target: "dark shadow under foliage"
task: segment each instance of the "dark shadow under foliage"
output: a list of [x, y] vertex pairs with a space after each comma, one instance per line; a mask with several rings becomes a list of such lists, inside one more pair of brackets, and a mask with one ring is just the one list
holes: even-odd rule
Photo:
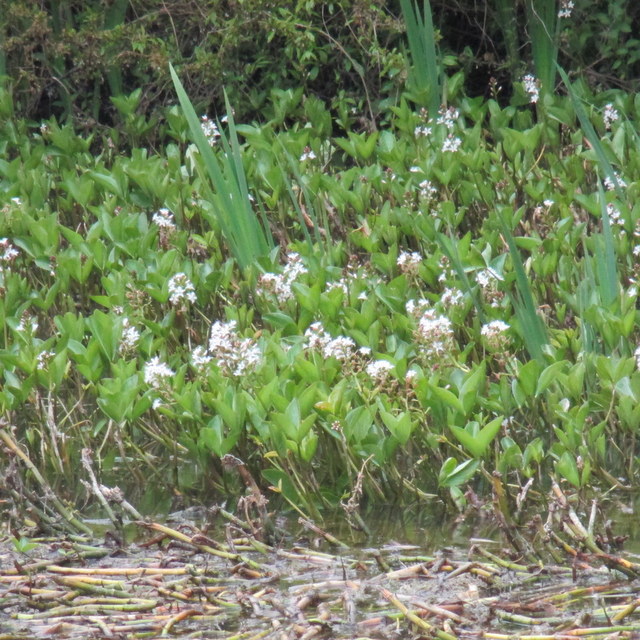
[[[375, 128], [376, 119], [402, 87], [406, 73], [403, 56], [404, 28], [398, 3], [381, 0], [338, 0], [332, 3], [292, 0], [174, 0], [46, 1], [27, 3], [17, 0], [4, 0], [0, 18], [0, 75], [9, 75], [21, 114], [38, 122], [54, 116], [60, 120], [71, 118], [81, 128], [118, 124], [118, 114], [110, 98], [143, 89], [137, 112], [149, 118], [176, 101], [167, 65], [172, 61], [196, 107], [216, 115], [224, 113], [222, 87], [226, 87], [238, 121], [264, 120], [273, 89], [303, 88], [305, 95], [315, 95], [329, 105], [347, 96], [362, 115], [362, 128]], [[497, 2], [433, 0], [432, 7], [443, 54], [449, 54], [449, 63], [465, 71], [467, 95], [509, 99], [512, 80], [527, 72], [529, 37], [524, 18], [524, 2], [515, 3], [512, 20], [506, 22]], [[640, 76], [640, 43], [636, 37], [640, 21], [640, 4], [626, 0], [603, 1], [577, 0], [574, 14], [561, 33], [560, 61], [566, 69], [584, 74], [595, 88], [621, 87], [634, 90]]]

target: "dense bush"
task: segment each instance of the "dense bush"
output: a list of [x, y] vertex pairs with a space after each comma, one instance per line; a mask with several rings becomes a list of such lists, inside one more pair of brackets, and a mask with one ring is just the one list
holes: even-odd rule
[[[329, 3], [312, 0], [226, 0], [178, 0], [169, 3], [159, 0], [24, 3], [18, 0], [5, 0], [0, 17], [0, 72], [11, 76], [19, 108], [25, 116], [35, 119], [72, 116], [79, 125], [110, 124], [118, 118], [110, 97], [143, 89], [137, 112], [148, 116], [175, 100], [167, 63], [175, 65], [191, 98], [204, 111], [223, 112], [222, 87], [226, 87], [239, 120], [268, 119], [271, 91], [300, 87], [333, 106], [345, 95], [352, 99], [354, 111], [362, 114], [361, 128], [370, 128], [404, 82], [404, 28], [398, 2], [375, 0], [339, 0]], [[443, 51], [451, 54], [447, 63], [465, 69], [467, 95], [511, 95], [511, 80], [529, 71], [531, 30], [526, 19], [529, 0], [513, 3], [494, 0], [489, 3], [432, 1], [432, 7]], [[592, 86], [634, 88], [640, 75], [640, 49], [637, 37], [640, 5], [626, 0], [593, 3], [589, 0], [577, 0], [572, 19], [562, 24], [560, 62], [572, 71], [585, 73]]]
[[33, 118], [71, 115], [80, 120], [109, 122], [115, 113], [109, 97], [143, 88], [140, 110], [148, 113], [176, 100], [167, 65], [172, 61], [185, 81], [186, 88], [196, 104], [221, 106], [223, 85], [227, 87], [239, 118], [260, 116], [272, 88], [302, 87], [330, 101], [343, 90], [353, 95], [378, 97], [402, 62], [394, 59], [394, 47], [403, 26], [382, 7], [383, 1], [344, 0], [334, 3], [250, 0], [222, 2], [211, 0], [165, 2], [158, 0], [135, 0], [131, 2], [112, 1], [107, 9], [99, 2], [77, 2], [30, 4], [9, 0], [0, 24], [3, 33], [1, 45], [6, 71], [14, 80], [16, 96], [24, 113]]

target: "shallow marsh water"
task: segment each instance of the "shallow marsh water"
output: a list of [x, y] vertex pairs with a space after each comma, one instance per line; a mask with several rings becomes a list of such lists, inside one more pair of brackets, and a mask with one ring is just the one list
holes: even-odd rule
[[[189, 510], [125, 527], [127, 541], [121, 546], [105, 522], [91, 521], [100, 542], [76, 539], [44, 539], [26, 553], [18, 553], [6, 536], [0, 546], [0, 639], [113, 637], [124, 638], [174, 637], [247, 639], [352, 638], [417, 638], [438, 636], [443, 640], [482, 636], [502, 639], [511, 637], [566, 638], [574, 635], [599, 637], [605, 628], [620, 635], [640, 633], [640, 617], [635, 614], [640, 571], [634, 554], [640, 546], [632, 500], [611, 504], [607, 516], [617, 517], [616, 534], [634, 533], [622, 551], [610, 551], [606, 557], [583, 550], [576, 556], [555, 546], [556, 560], [547, 554], [545, 562], [530, 564], [509, 547], [491, 518], [448, 519], [441, 509], [377, 509], [365, 517], [371, 536], [351, 531], [342, 517], [329, 518], [320, 533], [300, 524], [296, 517], [279, 517], [275, 540], [268, 546], [219, 516], [209, 523], [203, 510]], [[323, 531], [334, 535], [345, 546], [339, 547], [322, 536]]]

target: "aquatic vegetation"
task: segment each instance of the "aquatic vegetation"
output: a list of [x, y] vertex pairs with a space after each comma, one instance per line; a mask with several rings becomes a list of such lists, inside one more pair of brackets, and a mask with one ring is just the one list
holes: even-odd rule
[[[34, 482], [34, 468], [51, 491], [77, 495], [80, 452], [95, 450], [103, 480], [139, 491], [138, 499], [155, 501], [154, 491], [195, 497], [235, 493], [254, 485], [308, 515], [351, 501], [351, 514], [368, 501], [441, 500], [462, 511], [468, 504], [467, 488], [491, 493], [500, 475], [506, 496], [525, 495], [531, 478], [544, 485], [550, 473], [581, 490], [597, 482], [606, 487], [633, 484], [637, 478], [635, 447], [640, 420], [637, 310], [640, 233], [638, 194], [638, 100], [619, 90], [594, 93], [559, 70], [565, 90], [552, 90], [556, 52], [537, 51], [536, 76], [527, 74], [508, 101], [463, 96], [458, 79], [419, 57], [436, 52], [428, 2], [420, 14], [405, 2], [405, 18], [412, 22], [411, 77], [372, 127], [351, 119], [348, 97], [337, 106], [294, 90], [273, 92], [270, 119], [238, 124], [226, 99], [227, 118], [199, 117], [174, 69], [170, 70], [180, 105], [165, 109], [162, 145], [115, 147], [116, 129], [86, 134], [52, 119], [40, 127], [15, 115], [11, 90], [3, 85], [0, 97], [0, 408], [15, 446], [26, 447], [25, 485]], [[150, 125], [142, 116], [135, 136], [139, 140]], [[248, 477], [229, 468], [234, 456]]]

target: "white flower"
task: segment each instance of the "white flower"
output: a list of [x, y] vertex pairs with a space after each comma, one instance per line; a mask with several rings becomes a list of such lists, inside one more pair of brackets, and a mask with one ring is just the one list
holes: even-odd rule
[[625, 220], [621, 217], [621, 213], [612, 203], [608, 203], [606, 208], [611, 224], [621, 226], [625, 226]]
[[500, 302], [504, 297], [504, 293], [498, 289], [498, 283], [504, 280], [494, 269], [489, 267], [476, 273], [476, 279], [482, 290], [483, 295], [487, 302], [493, 307], [498, 307]]
[[619, 120], [619, 114], [617, 110], [613, 106], [610, 102], [609, 104], [605, 105], [603, 116], [604, 125], [607, 130], [611, 129], [612, 122]]
[[0, 263], [8, 264], [12, 262], [16, 259], [19, 254], [19, 250], [10, 242], [8, 238], [0, 238]]
[[161, 389], [164, 385], [166, 379], [173, 377], [176, 373], [165, 364], [166, 363], [161, 362], [159, 356], [155, 356], [145, 365], [144, 374], [144, 382], [155, 389]]
[[417, 301], [411, 299], [406, 303], [405, 308], [407, 314], [413, 316], [417, 318], [421, 316], [431, 306], [429, 301], [423, 298], [422, 298]]
[[430, 181], [426, 179], [419, 183], [420, 193], [419, 191], [421, 197], [430, 199], [434, 197], [437, 193], [437, 189], [432, 184]]
[[299, 254], [293, 252], [288, 255], [286, 263], [281, 274], [271, 273], [266, 273], [261, 275], [258, 282], [259, 286], [258, 291], [263, 294], [271, 293], [277, 298], [278, 302], [282, 304], [294, 297], [292, 286], [299, 276], [308, 273]]
[[203, 115], [201, 118], [201, 127], [210, 146], [215, 146], [217, 140], [221, 135], [215, 122], [209, 119], [208, 115]]
[[209, 352], [216, 359], [216, 363], [225, 375], [239, 377], [248, 373], [256, 368], [262, 362], [262, 354], [258, 345], [251, 338], [241, 338], [236, 329], [236, 321], [231, 321], [224, 323], [217, 321], [211, 327], [209, 343]]
[[452, 107], [447, 108], [445, 111], [442, 107], [439, 112], [439, 116], [437, 120], [437, 124], [444, 124], [448, 130], [452, 130], [459, 116], [459, 111]]
[[153, 214], [152, 221], [156, 225], [161, 228], [172, 230], [176, 228], [173, 218], [173, 214], [166, 208], [160, 208], [157, 212]]
[[411, 384], [414, 382], [418, 375], [418, 371], [414, 369], [411, 369], [406, 372], [405, 376], [405, 380], [407, 384]]
[[446, 308], [450, 308], [460, 306], [464, 301], [464, 293], [460, 289], [454, 288], [445, 288], [441, 296], [440, 300], [442, 305]]
[[51, 351], [45, 350], [38, 354], [37, 359], [37, 365], [36, 363], [37, 370], [44, 371], [47, 369], [48, 364], [55, 354]]
[[324, 329], [323, 325], [319, 322], [315, 322], [309, 326], [304, 335], [306, 339], [308, 349], [321, 351], [323, 357], [328, 358], [334, 357], [339, 360], [344, 361], [353, 357], [355, 353], [355, 343], [351, 338], [343, 336], [332, 338]]
[[308, 160], [311, 160], [316, 159], [316, 155], [313, 150], [309, 147], [307, 146], [304, 150], [300, 157], [300, 162], [304, 162]]
[[412, 173], [424, 173], [423, 169], [421, 167], [417, 166], [411, 166], [408, 170]]
[[494, 320], [482, 326], [481, 331], [481, 335], [490, 349], [496, 351], [506, 348], [509, 342], [509, 337], [505, 333], [510, 327], [508, 324], [500, 320]]
[[554, 204], [554, 200], [550, 199], [545, 199], [543, 202], [544, 206], [548, 208], [549, 208]]
[[36, 318], [32, 316], [26, 312], [22, 314], [19, 324], [16, 329], [18, 332], [22, 332], [27, 333], [33, 335], [38, 330], [39, 324]]
[[420, 253], [416, 252], [408, 252], [402, 251], [397, 259], [397, 265], [402, 273], [409, 275], [417, 275], [419, 267], [422, 261], [422, 257]]
[[504, 279], [493, 269], [489, 267], [476, 273], [476, 278], [479, 285], [483, 288], [489, 287], [496, 281], [501, 281]]
[[636, 359], [636, 364], [638, 369], [640, 369], [640, 345], [639, 348], [638, 346], [634, 352], [634, 355]]
[[196, 297], [194, 287], [192, 283], [184, 273], [178, 273], [171, 278], [168, 284], [169, 300], [172, 304], [176, 305], [184, 301], [195, 303], [197, 298]]
[[309, 349], [318, 350], [322, 350], [331, 340], [331, 336], [325, 331], [321, 322], [313, 322], [307, 329], [304, 334]]
[[349, 360], [354, 355], [356, 343], [350, 338], [345, 336], [339, 336], [326, 343], [322, 350], [322, 353], [325, 358], [329, 358], [334, 357], [341, 361]]
[[441, 315], [436, 315], [435, 311], [430, 309], [426, 311], [420, 319], [415, 336], [420, 348], [420, 351], [431, 360], [445, 356], [453, 350], [454, 345], [453, 336], [453, 329], [451, 321], [445, 316]]
[[560, 0], [560, 7], [558, 13], [558, 18], [570, 18], [574, 7], [574, 2], [571, 0]]
[[203, 346], [199, 346], [192, 350], [191, 359], [192, 363], [195, 368], [199, 370], [205, 369], [212, 359], [212, 356], [208, 355], [206, 350]]
[[414, 133], [415, 137], [426, 137], [430, 135], [432, 131], [431, 127], [429, 127], [425, 125], [419, 125], [414, 129]]
[[539, 98], [539, 82], [532, 74], [527, 74], [521, 79], [524, 85], [525, 91], [529, 94], [530, 102], [535, 104]]
[[133, 351], [137, 346], [140, 337], [140, 333], [136, 327], [130, 325], [130, 320], [124, 316], [122, 324], [123, 330], [119, 349], [120, 353], [125, 353], [128, 351]]
[[394, 368], [393, 364], [385, 360], [377, 360], [367, 365], [366, 370], [367, 375], [375, 382], [380, 383], [386, 380], [390, 372]]
[[462, 142], [460, 138], [449, 135], [445, 140], [442, 146], [442, 152], [456, 152], [461, 146]]
[[[604, 184], [608, 191], [612, 191], [616, 189], [616, 185], [612, 179], [607, 175], [604, 179]], [[627, 185], [625, 181], [621, 178], [617, 172], [614, 172], [615, 181], [620, 188], [625, 188]]]

